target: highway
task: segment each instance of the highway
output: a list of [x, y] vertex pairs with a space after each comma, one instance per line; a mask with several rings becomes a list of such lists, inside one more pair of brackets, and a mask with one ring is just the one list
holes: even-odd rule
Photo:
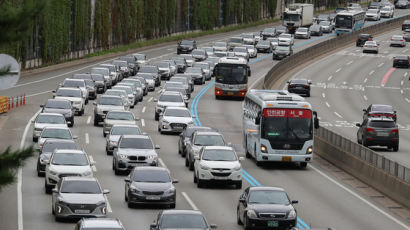
[[[297, 224], [303, 229], [332, 226], [336, 229], [410, 229], [409, 221], [392, 212], [389, 208], [360, 193], [341, 178], [335, 176], [323, 161], [317, 160], [304, 171], [292, 165], [268, 165], [262, 168], [256, 166], [254, 161], [248, 159], [242, 163], [245, 172], [244, 187], [265, 185], [284, 187], [292, 199], [300, 200], [296, 207], [300, 219]], [[380, 85], [381, 80], [391, 67], [391, 61], [387, 58], [364, 58], [347, 54], [341, 52], [317, 62], [303, 71], [303, 76], [312, 80], [314, 84], [311, 101], [325, 125], [330, 124], [344, 135], [354, 138], [356, 128], [335, 127], [337, 121], [360, 121], [362, 108], [367, 104], [364, 95], [368, 97], [369, 103], [378, 98], [377, 102], [393, 104], [397, 108], [399, 123], [406, 126], [406, 97], [410, 98], [406, 89], [408, 82], [407, 78], [400, 86], [405, 70], [395, 70], [384, 87], [397, 87], [401, 89], [379, 89], [368, 87], [363, 91], [348, 93], [344, 90], [321, 88], [319, 83], [327, 82], [331, 74], [330, 82], [339, 86], [359, 84], [371, 86]], [[160, 165], [169, 169], [173, 178], [180, 180], [177, 185], [177, 209], [200, 209], [211, 223], [217, 224], [219, 229], [243, 229], [236, 222], [236, 204], [242, 191], [231, 188], [216, 188], [198, 189], [193, 182], [193, 174], [184, 165], [184, 160], [178, 155], [177, 148], [178, 135], [159, 135], [154, 117], [155, 98], [159, 95], [157, 91], [149, 93], [132, 111], [140, 118], [140, 127], [152, 137], [155, 143], [161, 146], [159, 153], [161, 160]], [[96, 162], [95, 174], [104, 188], [112, 192], [107, 196], [109, 201], [109, 217], [119, 217], [127, 229], [147, 229], [162, 207], [146, 207], [129, 209], [124, 201], [124, 176], [115, 176], [111, 168], [112, 157], [105, 154], [105, 140], [102, 134], [102, 128], [92, 126], [93, 108], [91, 102], [87, 107], [84, 115], [76, 118], [72, 132], [79, 137], [78, 142]], [[44, 178], [38, 178], [35, 172], [36, 158], [31, 158], [23, 169], [21, 186], [10, 186], [0, 194], [0, 221], [3, 225], [2, 229], [58, 229], [62, 230], [75, 228], [73, 222], [55, 222], [51, 212], [51, 196], [44, 194]], [[0, 120], [1, 143], [6, 143], [15, 148], [32, 144], [31, 139], [32, 128], [28, 123], [51, 93], [63, 79], [75, 73], [84, 73], [98, 63], [88, 63], [76, 66], [22, 77], [15, 88], [1, 91], [1, 95], [16, 95], [24, 93], [29, 96], [25, 107], [13, 110]], [[244, 155], [242, 144], [242, 101], [214, 100], [212, 81], [208, 85], [196, 86], [191, 101], [196, 103], [189, 108], [198, 114], [197, 124], [217, 128], [236, 149], [239, 155]], [[252, 76], [249, 83], [251, 85], [262, 79], [276, 61], [272, 61], [269, 55], [259, 54], [257, 58], [250, 61]], [[152, 60], [165, 59], [176, 55], [176, 44], [168, 44], [162, 47], [142, 50]], [[201, 47], [217, 40], [224, 40], [243, 31], [227, 33], [198, 38], [197, 42]], [[310, 40], [296, 40], [295, 52], [334, 36], [326, 35], [321, 37], [314, 37]], [[401, 133], [400, 152], [394, 155], [404, 155], [407, 149], [408, 135], [404, 129]], [[388, 48], [382, 42], [381, 55], [385, 49], [390, 54], [395, 50], [403, 51], [404, 49]], [[360, 54], [355, 47], [349, 47], [346, 52]], [[367, 84], [362, 83], [372, 69], [375, 77], [368, 77]], [[410, 10], [397, 10], [396, 15], [409, 13]], [[266, 26], [248, 29], [244, 31], [259, 31]], [[338, 113], [343, 118], [337, 118], [334, 112]], [[17, 208], [20, 202], [23, 209]]]

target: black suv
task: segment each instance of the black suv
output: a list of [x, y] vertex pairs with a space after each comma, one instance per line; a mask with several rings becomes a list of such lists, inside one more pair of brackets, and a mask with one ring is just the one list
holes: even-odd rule
[[305, 95], [306, 97], [310, 97], [310, 87], [311, 83], [310, 80], [304, 79], [293, 79], [286, 82], [288, 83], [288, 87], [287, 88], [289, 93], [295, 93], [301, 95]]
[[371, 146], [386, 146], [393, 149], [393, 151], [397, 152], [399, 148], [399, 131], [398, 126], [392, 118], [376, 117], [372, 118], [368, 118], [363, 121], [362, 124], [356, 122], [356, 126], [359, 127], [357, 134], [357, 142], [362, 145], [366, 147]]
[[186, 54], [190, 54], [193, 50], [197, 48], [196, 41], [194, 40], [183, 40], [179, 42], [178, 41], [177, 52], [178, 55], [183, 53]]
[[410, 20], [405, 20], [402, 25], [402, 29], [403, 31], [407, 29], [410, 29]]
[[372, 41], [373, 39], [372, 35], [368, 34], [360, 34], [356, 40], [356, 46], [358, 47], [362, 47], [366, 41]]

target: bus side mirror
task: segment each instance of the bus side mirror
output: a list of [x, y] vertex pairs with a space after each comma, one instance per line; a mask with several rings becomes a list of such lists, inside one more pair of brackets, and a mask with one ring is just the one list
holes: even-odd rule
[[315, 111], [313, 112], [314, 118], [314, 128], [317, 129], [319, 128], [319, 120], [317, 114], [317, 112]]

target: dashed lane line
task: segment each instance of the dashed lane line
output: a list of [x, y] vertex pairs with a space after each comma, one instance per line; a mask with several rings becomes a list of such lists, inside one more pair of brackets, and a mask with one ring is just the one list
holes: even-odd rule
[[335, 71], [337, 73], [342, 69], [340, 68]]
[[199, 210], [195, 204], [185, 192], [183, 192], [181, 193], [186, 200], [189, 204], [193, 210]]
[[322, 93], [322, 97], [325, 98], [325, 93]]
[[85, 133], [85, 142], [88, 146], [89, 142], [89, 134], [87, 133]]
[[87, 124], [90, 124], [91, 120], [91, 116], [88, 116], [87, 120]]
[[335, 112], [333, 113], [340, 118], [343, 118], [339, 113]]
[[379, 64], [378, 67], [382, 67], [384, 64], [384, 62], [383, 62]]
[[330, 105], [327, 101], [326, 103], [326, 106], [329, 107], [330, 107]]
[[368, 80], [368, 78], [365, 78], [364, 81], [365, 84]]
[[363, 96], [364, 100], [366, 100], [367, 102], [368, 99], [366, 95]]
[[142, 113], [145, 113], [146, 107], [145, 105], [142, 109]]
[[333, 76], [331, 76], [333, 75], [329, 76], [327, 80], [330, 81], [331, 80]]
[[369, 75], [371, 75], [376, 71], [372, 70], [373, 71], [369, 72]]

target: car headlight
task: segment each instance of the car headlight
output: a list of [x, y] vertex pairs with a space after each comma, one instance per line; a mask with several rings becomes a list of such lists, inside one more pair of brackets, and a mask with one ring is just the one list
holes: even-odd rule
[[109, 144], [113, 146], [117, 146], [117, 142], [115, 141], [109, 141]]
[[257, 214], [256, 213], [254, 210], [248, 210], [247, 213], [248, 218], [257, 218]]
[[92, 171], [87, 171], [83, 173], [82, 176], [91, 176], [92, 175]]
[[165, 194], [174, 194], [176, 190], [175, 188], [171, 188], [167, 190], [166, 189]]
[[139, 194], [143, 194], [143, 192], [135, 187], [131, 185], [129, 188], [132, 193]]
[[200, 164], [200, 168], [204, 170], [208, 170], [211, 168], [205, 165], [201, 164]]
[[128, 156], [124, 154], [119, 154], [119, 157], [122, 159], [126, 159]]
[[52, 170], [49, 170], [49, 173], [52, 175], [57, 175], [57, 172]]
[[291, 210], [288, 215], [288, 219], [292, 219], [296, 218], [296, 211], [295, 210]]
[[147, 159], [152, 160], [156, 159], [157, 156], [155, 155], [149, 155], [147, 158]]
[[235, 171], [237, 171], [241, 170], [241, 165], [238, 165], [232, 169]]

